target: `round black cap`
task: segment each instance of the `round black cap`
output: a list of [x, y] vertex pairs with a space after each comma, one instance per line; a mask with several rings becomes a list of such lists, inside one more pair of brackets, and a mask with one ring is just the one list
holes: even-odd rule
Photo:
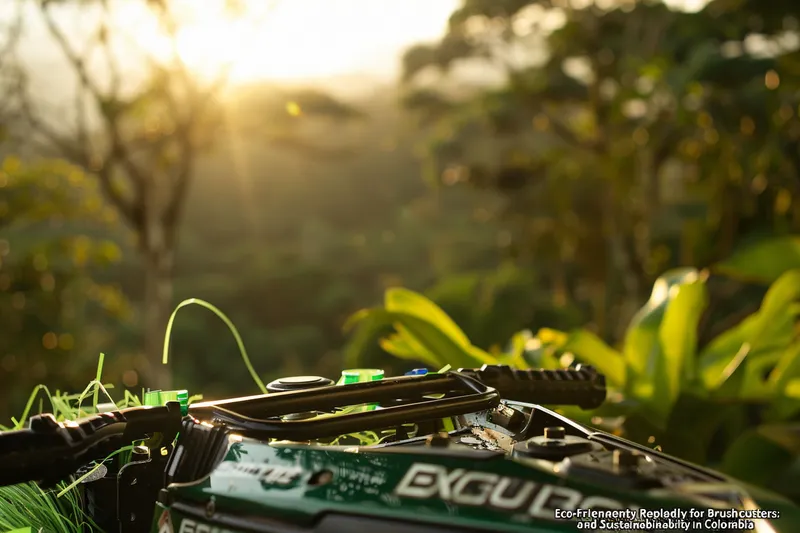
[[317, 376], [295, 376], [293, 377], [286, 377], [277, 379], [269, 383], [266, 387], [268, 392], [272, 393], [310, 389], [324, 387], [334, 385], [334, 382], [330, 379]]

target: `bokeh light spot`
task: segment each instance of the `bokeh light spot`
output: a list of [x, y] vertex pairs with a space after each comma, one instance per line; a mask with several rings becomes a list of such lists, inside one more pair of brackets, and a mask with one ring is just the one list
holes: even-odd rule
[[51, 350], [56, 348], [58, 345], [58, 336], [52, 332], [48, 332], [43, 336], [42, 343], [45, 349]]
[[70, 333], [66, 333], [59, 336], [58, 341], [59, 348], [63, 350], [67, 351], [71, 350], [74, 346], [74, 338]]
[[768, 89], [773, 90], [777, 89], [780, 84], [780, 78], [777, 72], [773, 70], [767, 72], [765, 79], [765, 84]]
[[128, 370], [123, 373], [122, 379], [123, 383], [126, 387], [134, 387], [138, 385], [139, 379], [138, 373], [134, 370]]
[[302, 112], [302, 111], [299, 105], [295, 102], [288, 102], [286, 105], [286, 110], [289, 115], [294, 116], [300, 116]]

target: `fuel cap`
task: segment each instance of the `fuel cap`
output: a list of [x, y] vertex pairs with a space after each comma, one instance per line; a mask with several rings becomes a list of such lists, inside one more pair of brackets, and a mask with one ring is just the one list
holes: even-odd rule
[[317, 376], [295, 376], [293, 377], [286, 377], [277, 379], [269, 383], [266, 387], [269, 393], [274, 393], [317, 388], [335, 385], [331, 379]]

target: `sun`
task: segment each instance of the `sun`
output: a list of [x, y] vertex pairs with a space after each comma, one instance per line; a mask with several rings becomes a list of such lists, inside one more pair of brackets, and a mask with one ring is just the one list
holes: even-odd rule
[[[225, 64], [229, 66], [231, 81], [246, 82], [265, 79], [286, 80], [329, 77], [337, 75], [393, 68], [403, 48], [421, 40], [434, 39], [443, 33], [447, 19], [459, 0], [238, 0], [241, 10], [226, 9], [232, 0], [177, 0], [181, 22], [176, 37], [175, 48], [180, 57], [193, 71], [202, 76], [215, 76]], [[137, 29], [135, 37], [139, 44], [162, 56], [170, 53], [173, 45], [152, 25]]]

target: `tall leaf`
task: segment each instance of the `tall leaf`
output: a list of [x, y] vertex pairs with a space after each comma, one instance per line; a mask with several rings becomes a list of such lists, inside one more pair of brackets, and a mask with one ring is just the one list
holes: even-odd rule
[[[691, 268], [683, 268], [670, 271], [661, 276], [655, 283], [649, 300], [634, 317], [626, 333], [623, 352], [628, 371], [626, 383], [626, 394], [630, 397], [640, 400], [653, 418], [652, 423], [662, 430], [665, 426], [671, 404], [670, 388], [667, 384], [670, 377], [658, 373], [666, 368], [664, 361], [665, 356], [660, 336], [661, 327], [667, 308], [679, 294], [682, 286], [695, 283], [700, 279], [700, 272]], [[686, 301], [693, 301], [691, 294]]]
[[742, 366], [746, 359], [768, 355], [773, 352], [770, 348], [783, 349], [780, 345], [776, 346], [776, 337], [783, 339], [790, 338], [793, 334], [796, 303], [800, 296], [800, 270], [793, 270], [783, 274], [770, 288], [764, 298], [760, 310], [747, 319], [738, 327], [713, 340], [700, 356], [698, 363], [701, 379], [708, 390], [718, 390]]
[[370, 343], [375, 342], [375, 338], [378, 332], [382, 329], [392, 325], [392, 323], [386, 315], [375, 313], [370, 309], [363, 309], [350, 316], [343, 327], [343, 331], [347, 333], [354, 330], [354, 333], [345, 347], [343, 356], [346, 366], [350, 368], [357, 368], [361, 366], [362, 359]]
[[387, 349], [392, 350], [394, 355], [408, 359], [412, 358], [412, 352], [418, 352], [417, 360], [442, 366], [448, 364], [453, 366], [470, 368], [492, 363], [492, 359], [481, 359], [478, 353], [470, 349], [471, 345], [463, 345], [454, 340], [435, 324], [412, 314], [380, 308], [376, 308], [353, 316], [348, 324], [359, 321], [369, 320], [368, 325], [373, 326], [377, 324], [393, 324], [402, 343], [398, 343], [396, 337], [382, 343]]
[[426, 297], [413, 291], [402, 288], [391, 288], [385, 292], [385, 307], [387, 311], [401, 313], [408, 316], [416, 317], [433, 325], [454, 342], [463, 347], [468, 347], [471, 343], [467, 336], [449, 316], [440, 308]]
[[769, 376], [768, 384], [772, 392], [777, 396], [770, 408], [769, 413], [773, 419], [782, 420], [788, 419], [800, 411], [800, 394], [796, 394], [794, 384], [800, 382], [800, 343], [796, 343], [786, 349], [776, 366]]
[[609, 346], [595, 334], [587, 330], [578, 330], [570, 333], [561, 349], [567, 352], [571, 352], [584, 363], [595, 367], [600, 373], [605, 375], [608, 385], [618, 390], [623, 390], [625, 383], [626, 373], [625, 362], [620, 353]]
[[701, 317], [708, 303], [707, 289], [704, 281], [699, 281], [678, 286], [678, 293], [667, 307], [659, 331], [659, 337], [663, 356], [657, 360], [655, 377], [656, 376], [657, 397], [666, 399], [667, 406], [671, 408], [678, 396], [682, 386], [694, 379], [694, 364], [696, 355], [698, 328]]
[[421, 345], [411, 334], [395, 334], [379, 341], [380, 347], [387, 352], [399, 358], [407, 360], [424, 362], [430, 368], [439, 368], [443, 365], [442, 358]]

